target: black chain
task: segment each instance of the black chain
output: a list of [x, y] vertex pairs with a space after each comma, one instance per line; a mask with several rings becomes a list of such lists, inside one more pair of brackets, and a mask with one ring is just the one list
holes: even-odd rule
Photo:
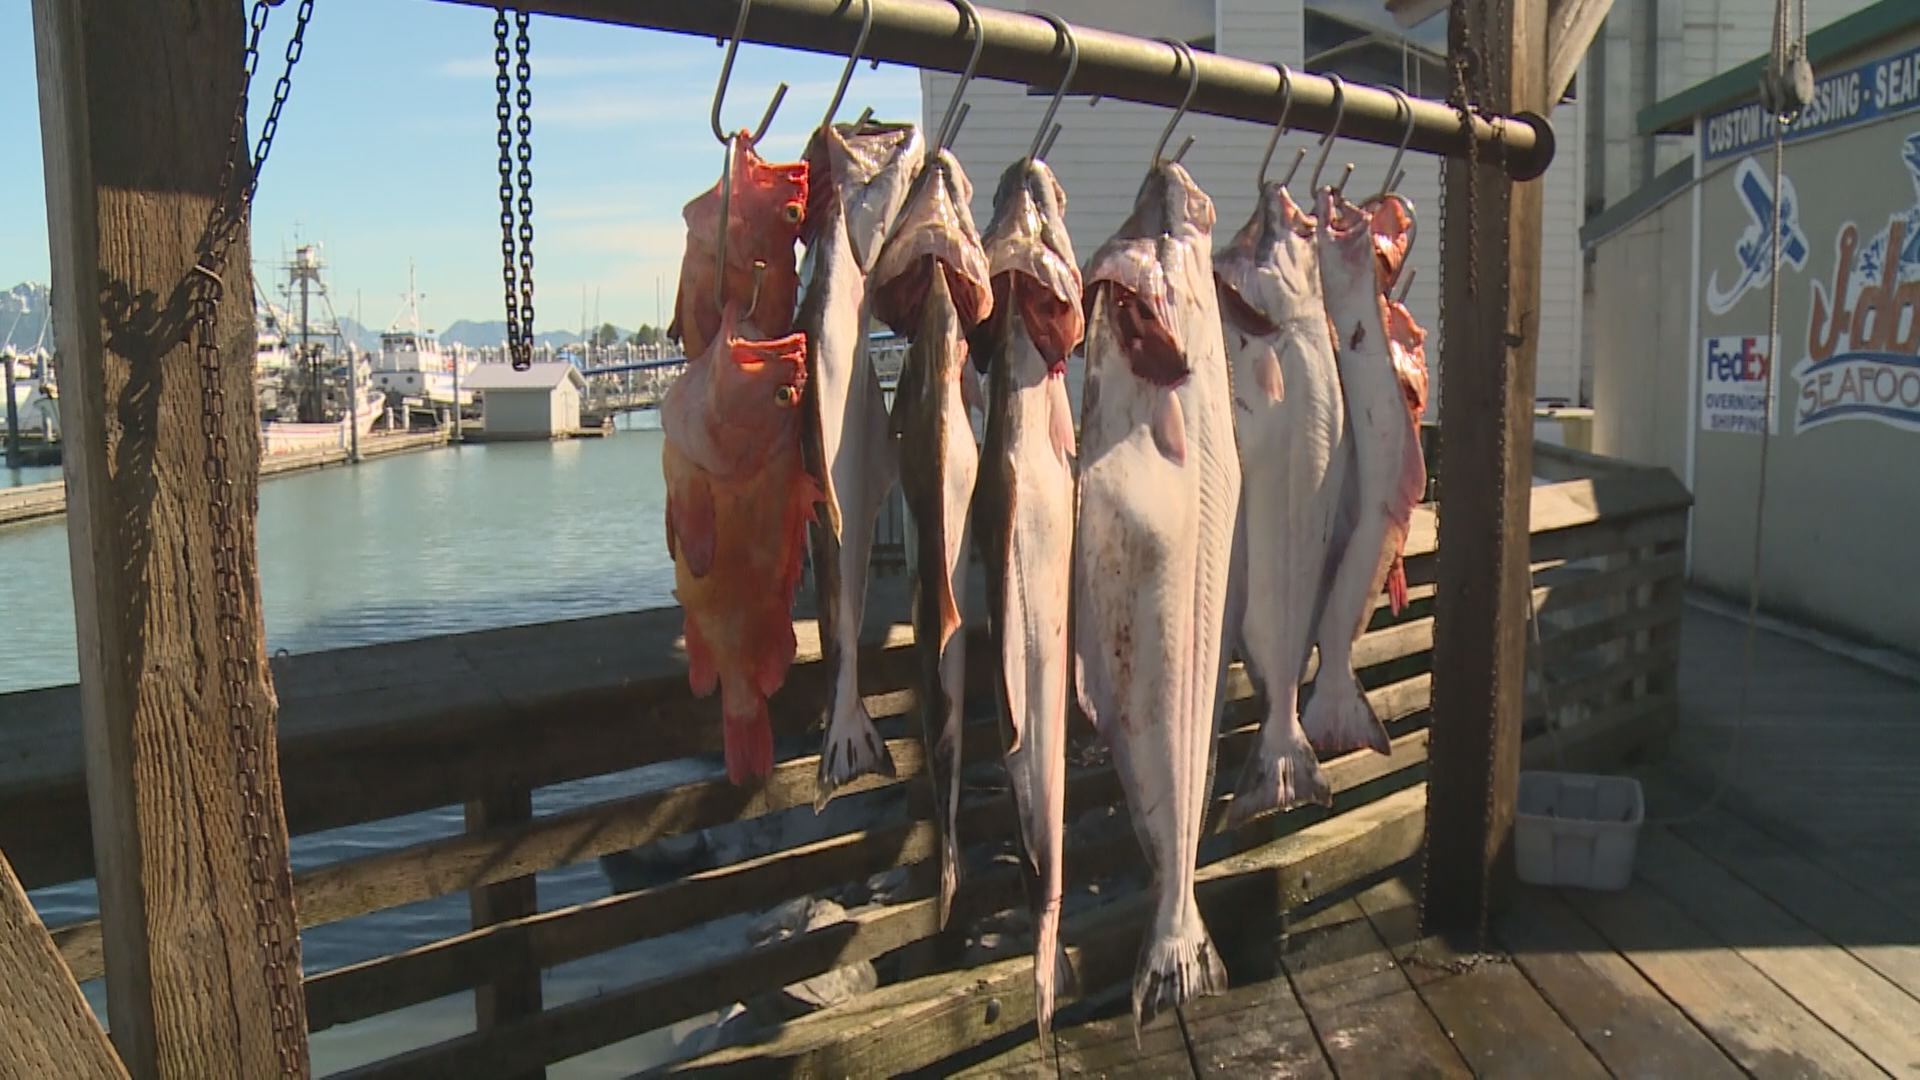
[[[507, 320], [507, 342], [514, 369], [526, 370], [532, 363], [534, 314], [532, 194], [530, 15], [525, 11], [515, 11], [517, 63], [510, 77], [507, 8], [496, 8], [495, 37], [496, 78], [501, 215], [504, 303]], [[514, 90], [513, 77], [518, 77], [517, 94]], [[516, 236], [516, 180], [518, 221]]]
[[253, 670], [258, 637], [247, 617], [228, 440], [217, 312], [225, 292], [221, 274], [253, 200], [288, 95], [292, 70], [299, 60], [315, 0], [301, 0], [280, 77], [253, 153], [244, 187], [234, 191], [240, 165], [247, 157], [245, 135], [249, 88], [258, 65], [259, 44], [273, 0], [256, 0], [251, 10], [241, 92], [230, 132], [228, 150], [190, 288], [188, 342], [199, 362], [202, 395], [203, 473], [209, 485], [209, 511], [215, 544], [212, 558], [220, 638], [218, 660], [242, 801], [241, 827], [257, 941], [263, 956], [276, 1053], [282, 1076], [305, 1077], [304, 1024], [295, 996], [300, 963], [300, 938], [276, 917], [277, 907], [292, 898], [290, 865], [275, 849], [261, 771], [266, 753], [257, 726]]

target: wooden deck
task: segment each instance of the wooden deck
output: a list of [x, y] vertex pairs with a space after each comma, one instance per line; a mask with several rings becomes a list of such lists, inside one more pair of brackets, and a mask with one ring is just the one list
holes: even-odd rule
[[[1632, 770], [1645, 787], [1651, 824], [1642, 832], [1634, 883], [1619, 894], [1523, 887], [1509, 910], [1492, 921], [1483, 952], [1463, 952], [1417, 931], [1418, 861], [1326, 897], [1274, 932], [1244, 935], [1227, 955], [1235, 989], [1153, 1023], [1136, 1043], [1124, 986], [1064, 1008], [1051, 1043], [1037, 1042], [1030, 1022], [919, 1070], [926, 1076], [1198, 1076], [1805, 1077], [1920, 1076], [1920, 793], [1920, 684], [1776, 633], [1759, 634], [1752, 710], [1736, 772], [1718, 802], [1708, 805], [1736, 714], [1744, 625], [1691, 604], [1683, 619], [1682, 718], [1665, 761]], [[917, 1002], [886, 1001], [895, 1040], [912, 1039]]]

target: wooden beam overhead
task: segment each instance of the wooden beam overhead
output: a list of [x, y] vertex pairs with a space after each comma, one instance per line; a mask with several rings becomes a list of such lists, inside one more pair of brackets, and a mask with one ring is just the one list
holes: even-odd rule
[[1550, 107], [1564, 96], [1613, 4], [1613, 0], [1548, 0], [1546, 80], [1544, 99]]
[[[274, 699], [265, 663], [256, 554], [258, 436], [252, 370], [254, 331], [249, 241], [243, 223], [224, 267], [214, 381], [203, 388], [203, 367], [188, 344], [190, 300], [204, 284], [193, 271], [230, 150], [229, 133], [242, 94], [245, 21], [239, 0], [32, 0], [52, 263], [87, 785], [102, 916], [112, 1039], [134, 1078], [303, 1075], [308, 1068], [297, 934], [277, 767]], [[213, 434], [226, 445], [228, 488], [207, 479], [206, 389], [226, 402]], [[229, 554], [216, 556], [216, 535], [232, 541]], [[215, 528], [218, 504], [231, 527]]]

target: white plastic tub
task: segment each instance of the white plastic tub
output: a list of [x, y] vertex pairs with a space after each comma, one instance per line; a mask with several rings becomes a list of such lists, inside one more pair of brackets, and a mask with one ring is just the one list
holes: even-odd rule
[[1632, 778], [1525, 770], [1520, 774], [1515, 830], [1517, 872], [1520, 879], [1530, 884], [1606, 890], [1623, 890], [1631, 880], [1639, 831], [1645, 817], [1641, 784]]

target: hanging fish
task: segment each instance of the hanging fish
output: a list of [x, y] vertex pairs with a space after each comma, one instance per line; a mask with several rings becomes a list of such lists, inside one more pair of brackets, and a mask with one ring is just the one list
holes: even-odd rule
[[[1414, 508], [1424, 491], [1425, 475], [1416, 428], [1407, 422], [1409, 394], [1394, 361], [1375, 220], [1384, 210], [1357, 207], [1329, 191], [1322, 191], [1317, 208], [1320, 270], [1354, 448], [1353, 474], [1350, 479], [1352, 521], [1316, 633], [1321, 663], [1301, 722], [1316, 751], [1323, 757], [1362, 748], [1390, 753], [1389, 737], [1360, 686], [1352, 664], [1352, 647], [1369, 622], [1375, 602], [1397, 565]], [[1394, 573], [1390, 597], [1396, 612], [1405, 602], [1404, 573]]]
[[997, 684], [1006, 763], [1019, 817], [1035, 930], [1036, 1014], [1042, 1038], [1049, 1034], [1062, 959], [1059, 947], [1066, 777], [1067, 710], [1070, 676], [1068, 625], [1074, 518], [1074, 430], [1065, 381], [1067, 358], [1083, 336], [1080, 278], [1064, 219], [1066, 196], [1049, 168], [1037, 160], [1021, 159], [1004, 173], [994, 200], [995, 216], [984, 238], [993, 289], [993, 309], [980, 358], [988, 368], [987, 417], [973, 525], [987, 571], [988, 623], [997, 658]]
[[1207, 805], [1227, 652], [1225, 648], [1241, 472], [1234, 441], [1230, 383], [1210, 259], [1214, 205], [1178, 163], [1158, 164], [1141, 189], [1131, 216], [1094, 256], [1088, 270], [1087, 373], [1082, 412], [1082, 458], [1073, 599], [1077, 683], [1082, 706], [1111, 746], [1132, 818], [1153, 874], [1158, 899], [1132, 982], [1135, 1027], [1192, 997], [1224, 991], [1227, 977], [1200, 915], [1194, 892], [1198, 842]]
[[891, 409], [891, 430], [900, 437], [901, 482], [913, 528], [909, 548], [915, 580], [913, 621], [920, 664], [919, 698], [941, 841], [940, 923], [946, 924], [959, 877], [957, 821], [965, 667], [965, 637], [961, 607], [965, 593], [965, 560], [978, 455], [969, 412], [979, 403], [978, 380], [969, 366], [967, 338], [993, 309], [986, 262], [969, 209], [972, 188], [956, 159], [942, 149], [927, 165], [873, 271], [875, 315], [912, 340]]
[[[1416, 504], [1425, 493], [1426, 477], [1423, 457], [1420, 453], [1420, 425], [1427, 406], [1429, 387], [1424, 348], [1426, 331], [1417, 324], [1406, 305], [1391, 295], [1411, 250], [1415, 221], [1411, 204], [1398, 195], [1389, 195], [1370, 203], [1369, 228], [1373, 235], [1380, 287], [1386, 302], [1386, 329], [1390, 351], [1414, 433], [1414, 461], [1418, 462], [1417, 475], [1410, 471], [1403, 481], [1418, 490], [1413, 497]], [[1393, 613], [1398, 615], [1408, 602], [1403, 556], [1406, 534], [1403, 529], [1396, 544], [1386, 584]], [[1404, 464], [1411, 471], [1412, 461]]]
[[1339, 557], [1342, 498], [1353, 448], [1347, 443], [1345, 408], [1321, 284], [1314, 220], [1296, 205], [1283, 185], [1267, 184], [1251, 218], [1214, 262], [1234, 385], [1234, 407], [1243, 477], [1241, 525], [1246, 556], [1245, 611], [1239, 628], [1244, 656], [1269, 709], [1230, 804], [1229, 823], [1237, 825], [1264, 811], [1331, 801], [1329, 786], [1299, 721], [1299, 690], [1324, 601], [1330, 566]]
[[912, 125], [825, 126], [816, 132], [806, 154], [810, 192], [804, 273], [808, 282], [798, 322], [808, 336], [807, 454], [824, 491], [823, 519], [810, 530], [822, 645], [830, 677], [826, 735], [822, 749], [815, 806], [822, 809], [837, 788], [866, 773], [894, 774], [894, 762], [876, 731], [858, 690], [858, 657], [875, 523], [883, 502], [898, 478], [898, 463], [883, 391], [869, 357], [868, 275], [924, 155], [924, 141]]
[[[724, 300], [743, 304], [739, 322], [753, 336], [774, 338], [792, 330], [798, 285], [794, 251], [808, 204], [807, 163], [772, 164], [759, 157], [749, 134], [742, 130], [731, 142], [730, 195], [727, 204]], [[720, 272], [717, 249], [721, 235], [721, 181], [685, 205], [682, 216], [687, 226], [687, 238], [668, 337], [681, 341], [688, 358], [705, 356], [723, 320], [716, 278]]]
[[720, 689], [727, 772], [736, 785], [767, 776], [772, 767], [772, 738], [766, 699], [783, 684], [796, 649], [790, 608], [800, 575], [805, 529], [821, 493], [802, 463], [800, 403], [805, 382], [805, 340], [799, 333], [768, 341], [744, 340], [736, 334], [737, 307], [730, 303], [709, 349], [674, 382], [661, 406], [663, 470], [667, 486], [666, 535], [675, 566], [676, 596], [684, 612], [690, 688], [699, 697]]

